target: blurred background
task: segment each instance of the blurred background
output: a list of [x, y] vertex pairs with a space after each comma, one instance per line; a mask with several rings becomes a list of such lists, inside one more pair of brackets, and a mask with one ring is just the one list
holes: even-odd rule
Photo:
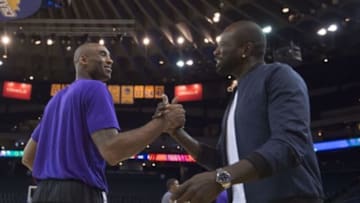
[[[107, 83], [114, 100], [119, 123], [124, 131], [145, 124], [151, 117], [162, 93], [166, 93], [171, 98], [178, 95], [187, 112], [186, 130], [197, 139], [214, 146], [219, 136], [221, 119], [230, 95], [228, 88], [234, 79], [231, 75], [224, 77], [217, 75], [212, 53], [216, 46], [217, 37], [226, 26], [237, 20], [252, 20], [262, 26], [268, 40], [266, 62], [278, 61], [290, 64], [304, 79], [308, 86], [311, 104], [312, 134], [320, 165], [327, 202], [360, 202], [360, 64], [360, 0], [354, 0], [139, 0], [43, 0], [40, 9], [28, 18], [0, 23], [0, 155], [0, 202], [25, 202], [28, 186], [34, 183], [30, 173], [21, 163], [22, 151], [33, 130], [41, 118], [44, 107], [51, 97], [74, 80], [75, 74], [72, 56], [77, 46], [88, 41], [101, 43], [108, 47], [114, 61], [112, 79]], [[189, 155], [168, 136], [164, 134], [138, 154], [114, 167], [107, 167], [107, 174], [110, 187], [109, 202], [131, 202], [135, 203], [158, 202], [166, 190], [165, 181], [170, 178], [177, 178], [182, 182], [197, 173], [204, 171]], [[18, 1], [20, 12], [24, 1]]]

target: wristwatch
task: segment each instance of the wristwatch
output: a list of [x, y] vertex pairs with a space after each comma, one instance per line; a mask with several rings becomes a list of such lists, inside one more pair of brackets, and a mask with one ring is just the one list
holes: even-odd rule
[[231, 184], [231, 174], [227, 171], [221, 168], [220, 168], [216, 170], [216, 182], [220, 184], [224, 189], [226, 189], [230, 188]]

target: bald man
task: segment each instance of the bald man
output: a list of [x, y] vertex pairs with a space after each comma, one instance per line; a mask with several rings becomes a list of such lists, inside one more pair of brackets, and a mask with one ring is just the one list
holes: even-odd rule
[[216, 67], [217, 72], [223, 75], [233, 75], [237, 80], [237, 88], [226, 110], [223, 118], [221, 135], [217, 147], [213, 148], [199, 142], [194, 139], [182, 129], [168, 129], [171, 136], [179, 143], [202, 165], [211, 171], [198, 174], [185, 182], [175, 191], [172, 197], [176, 202], [207, 203], [213, 201], [220, 192], [224, 190], [228, 192], [229, 202], [236, 203], [321, 203], [323, 194], [320, 174], [316, 156], [314, 151], [310, 127], [310, 118], [309, 101], [307, 87], [303, 80], [290, 66], [280, 63], [265, 64], [264, 59], [266, 47], [266, 39], [260, 27], [255, 23], [248, 21], [239, 21], [228, 26], [220, 36], [220, 40], [214, 54], [217, 62]]
[[164, 113], [156, 116], [145, 125], [131, 131], [121, 132], [116, 115], [112, 98], [104, 82], [111, 78], [112, 67], [113, 61], [107, 48], [97, 43], [86, 43], [77, 48], [74, 55], [74, 63], [76, 71], [76, 79], [71, 85], [60, 91], [50, 100], [45, 109], [42, 119], [32, 134], [25, 148], [22, 163], [31, 170], [34, 177], [38, 182], [38, 187], [34, 194], [32, 202], [79, 202], [94, 203], [107, 202], [106, 194], [108, 190], [105, 174], [106, 162], [111, 165], [115, 165], [120, 162], [139, 152], [163, 132], [165, 128], [184, 125], [185, 117], [183, 107], [178, 104], [168, 104]]

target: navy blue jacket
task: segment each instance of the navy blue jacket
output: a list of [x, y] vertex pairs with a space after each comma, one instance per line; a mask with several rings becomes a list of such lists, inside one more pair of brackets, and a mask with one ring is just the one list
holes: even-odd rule
[[[286, 202], [287, 199], [298, 198], [321, 198], [323, 194], [320, 173], [313, 145], [310, 127], [310, 111], [308, 94], [306, 85], [302, 78], [288, 65], [279, 63], [256, 65], [238, 82], [237, 93], [237, 105], [235, 111], [235, 129], [239, 158], [248, 160], [254, 165], [262, 179], [244, 184], [246, 198], [248, 203]], [[226, 132], [227, 110], [224, 116], [222, 126], [222, 132], [216, 149], [203, 145], [197, 161], [209, 169], [213, 169], [223, 166], [228, 165], [226, 155]]]

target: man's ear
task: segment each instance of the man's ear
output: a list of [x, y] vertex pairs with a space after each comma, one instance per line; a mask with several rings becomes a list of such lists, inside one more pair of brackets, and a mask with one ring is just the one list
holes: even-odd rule
[[83, 55], [81, 57], [80, 55], [79, 62], [81, 64], [87, 64], [88, 63], [87, 58], [87, 56]]

